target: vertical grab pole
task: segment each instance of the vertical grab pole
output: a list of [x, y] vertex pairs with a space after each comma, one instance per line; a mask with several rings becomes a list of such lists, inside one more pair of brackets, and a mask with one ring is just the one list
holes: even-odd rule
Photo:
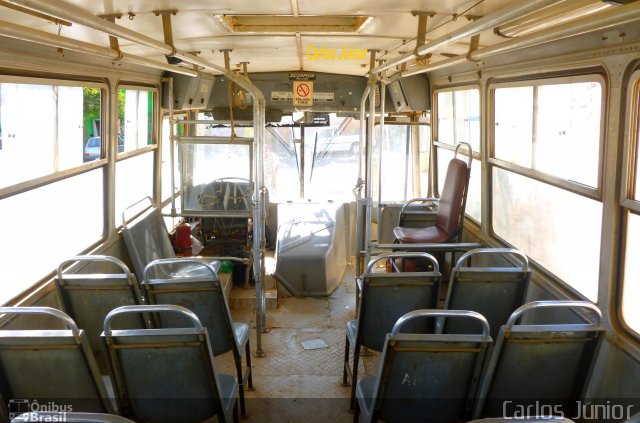
[[[370, 93], [370, 99], [369, 103], [370, 107], [367, 133], [368, 147], [366, 153], [366, 169], [367, 175], [366, 179], [365, 200], [366, 211], [365, 216], [365, 263], [369, 263], [371, 256], [371, 226], [372, 204], [372, 173], [373, 139], [373, 134], [375, 119], [375, 101], [376, 75], [370, 71], [369, 81]], [[371, 50], [370, 63], [370, 68], [373, 69], [375, 65], [376, 50]]]
[[[381, 81], [380, 86], [380, 114], [381, 118], [380, 125], [380, 139], [378, 179], [378, 194], [377, 217], [377, 242], [381, 244], [382, 234], [382, 169], [383, 149], [385, 140], [386, 140], [384, 123], [385, 101], [386, 84]], [[382, 60], [378, 62], [382, 65]]]
[[264, 260], [264, 192], [264, 142], [265, 120], [265, 101], [264, 96], [253, 95], [254, 109], [254, 141], [253, 145], [254, 157], [254, 174], [255, 176], [253, 198], [253, 243], [252, 247], [253, 267], [256, 291], [256, 356], [264, 356], [265, 354], [262, 348], [261, 334], [266, 331], [266, 314], [264, 284], [264, 274], [263, 270]]
[[363, 203], [362, 190], [364, 182], [363, 167], [363, 156], [366, 151], [366, 102], [371, 90], [368, 84], [364, 90], [360, 105], [360, 131], [359, 146], [358, 173], [358, 180], [354, 191], [356, 199], [356, 267], [355, 271], [356, 277], [360, 277], [363, 273], [364, 265], [362, 253], [365, 249], [363, 235]]
[[173, 108], [174, 104], [173, 95], [173, 77], [167, 78], [168, 82], [168, 86], [169, 94], [168, 92], [169, 106], [169, 129], [170, 133], [169, 137], [170, 143], [170, 162], [171, 170], [170, 168], [171, 190], [171, 213], [172, 217], [176, 217], [175, 194], [175, 141], [178, 134], [174, 134], [174, 127], [177, 133], [177, 125], [174, 121]]

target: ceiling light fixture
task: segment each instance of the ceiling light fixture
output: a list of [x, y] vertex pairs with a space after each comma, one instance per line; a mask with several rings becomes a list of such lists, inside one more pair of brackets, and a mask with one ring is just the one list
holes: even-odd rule
[[220, 22], [229, 32], [260, 33], [356, 33], [362, 31], [374, 18], [370, 16], [316, 16], [304, 15], [300, 16], [280, 15], [215, 15]]

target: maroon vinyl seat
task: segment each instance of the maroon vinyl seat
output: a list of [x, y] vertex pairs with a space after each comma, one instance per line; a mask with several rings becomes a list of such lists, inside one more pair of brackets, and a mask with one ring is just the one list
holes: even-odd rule
[[471, 164], [455, 157], [450, 162], [448, 166], [441, 197], [436, 201], [438, 206], [437, 211], [435, 225], [421, 228], [407, 227], [395, 227], [393, 232], [398, 242], [403, 243], [435, 243], [458, 242], [461, 235]]

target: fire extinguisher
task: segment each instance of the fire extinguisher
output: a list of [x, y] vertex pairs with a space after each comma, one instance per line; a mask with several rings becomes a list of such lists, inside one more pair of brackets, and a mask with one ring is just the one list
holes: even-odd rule
[[191, 249], [192, 245], [191, 238], [191, 226], [187, 222], [183, 222], [176, 227], [176, 247], [178, 251], [182, 253], [183, 256], [191, 256]]

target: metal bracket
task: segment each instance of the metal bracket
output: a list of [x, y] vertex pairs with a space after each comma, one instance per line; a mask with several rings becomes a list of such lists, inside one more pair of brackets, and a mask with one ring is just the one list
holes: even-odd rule
[[428, 60], [431, 56], [430, 54], [423, 56], [418, 55], [417, 49], [424, 45], [426, 41], [426, 37], [428, 18], [433, 17], [437, 14], [434, 12], [425, 12], [413, 11], [410, 13], [414, 16], [418, 16], [418, 25], [416, 41], [416, 45], [414, 49], [414, 53], [416, 57], [416, 64], [423, 66], [427, 64]]
[[164, 39], [165, 44], [171, 46], [173, 51], [172, 54], [166, 55], [168, 63], [176, 65], [183, 61], [174, 57], [176, 50], [174, 45], [172, 27], [171, 16], [177, 14], [178, 10], [174, 9], [170, 9], [168, 10], [156, 10], [152, 12], [157, 16], [161, 16], [162, 18], [163, 29]]
[[[116, 51], [121, 55], [122, 54], [119, 45], [119, 41], [117, 37], [110, 35], [109, 36], [110, 48]], [[99, 15], [99, 17], [104, 19], [110, 22], [115, 23], [116, 18], [117, 19], [121, 19], [123, 15], [122, 13], [112, 13], [114, 14], [109, 14]]]

